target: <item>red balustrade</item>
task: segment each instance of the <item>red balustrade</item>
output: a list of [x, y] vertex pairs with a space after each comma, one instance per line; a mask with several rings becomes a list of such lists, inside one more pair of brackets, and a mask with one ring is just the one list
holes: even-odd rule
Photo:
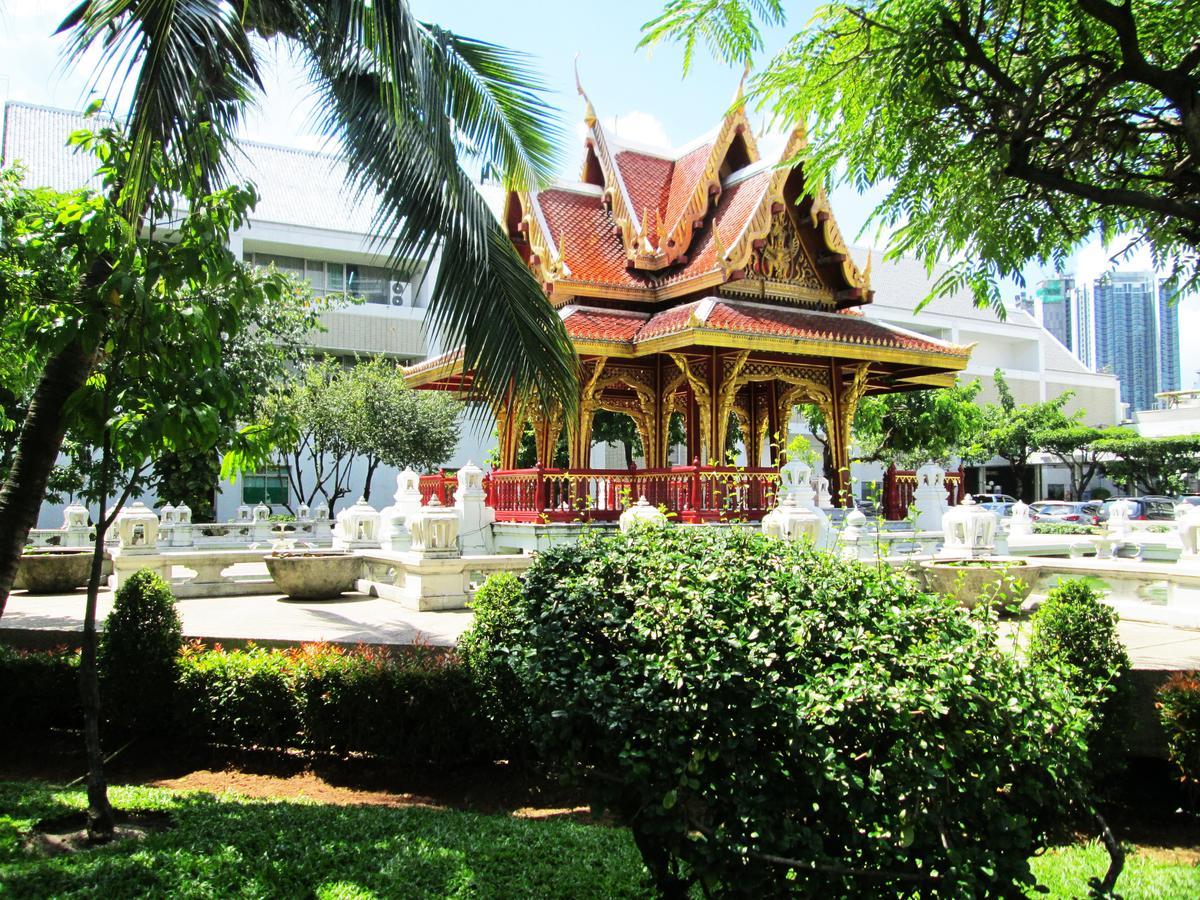
[[443, 469], [436, 473], [420, 476], [419, 483], [422, 504], [427, 504], [432, 496], [437, 496], [441, 505], [451, 505], [454, 501], [455, 493], [457, 489], [457, 477], [455, 473], [448, 473]]
[[622, 511], [644, 496], [650, 504], [662, 508], [682, 522], [692, 522], [742, 519], [756, 522], [773, 507], [780, 477], [776, 468], [706, 467], [697, 465], [655, 469], [573, 470], [538, 468], [494, 471], [487, 479], [488, 504], [496, 510], [497, 521], [528, 522], [616, 521]]

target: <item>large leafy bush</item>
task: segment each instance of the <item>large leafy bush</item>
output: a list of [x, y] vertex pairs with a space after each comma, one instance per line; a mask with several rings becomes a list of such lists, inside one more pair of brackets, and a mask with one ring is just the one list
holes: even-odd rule
[[171, 589], [161, 576], [149, 569], [141, 569], [133, 574], [116, 593], [112, 610], [106, 620], [100, 642], [98, 659], [103, 680], [106, 713], [118, 727], [163, 735], [162, 724], [172, 716], [176, 697], [178, 657], [182, 644], [182, 628]]
[[1026, 860], [1049, 842], [1081, 780], [1087, 717], [1080, 700], [1062, 680], [999, 649], [990, 623], [921, 590], [905, 576], [737, 530], [675, 528], [585, 540], [538, 555], [506, 625], [507, 659], [529, 705], [530, 728], [543, 756], [592, 789], [593, 800], [626, 820], [661, 891], [679, 894], [699, 880], [709, 894], [756, 895], [777, 893], [787, 883], [799, 893], [836, 896], [923, 891], [950, 896], [1015, 893], [1033, 880]]
[[473, 618], [471, 627], [459, 637], [456, 649], [478, 693], [481, 712], [504, 739], [510, 755], [520, 755], [527, 749], [528, 735], [525, 725], [525, 700], [523, 686], [510, 665], [509, 656], [513, 649], [521, 644], [519, 607], [522, 597], [522, 583], [518, 576], [510, 572], [499, 572], [489, 576], [472, 599]]
[[1096, 779], [1109, 777], [1125, 766], [1125, 740], [1132, 726], [1132, 690], [1129, 674], [1131, 664], [1128, 654], [1117, 633], [1118, 614], [1101, 602], [1101, 595], [1085, 580], [1068, 580], [1052, 589], [1033, 617], [1029, 653], [1032, 664], [1043, 667], [1062, 667], [1076, 692], [1087, 698], [1095, 713], [1088, 734], [1091, 761]]
[[1200, 795], [1200, 672], [1175, 672], [1158, 690], [1158, 706], [1162, 723], [1167, 736], [1168, 754], [1180, 770], [1182, 780], [1196, 796]]

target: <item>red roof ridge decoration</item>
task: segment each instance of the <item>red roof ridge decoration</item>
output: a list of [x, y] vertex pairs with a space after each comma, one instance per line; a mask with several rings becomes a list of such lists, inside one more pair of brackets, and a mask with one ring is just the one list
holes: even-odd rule
[[672, 152], [637, 148], [612, 136], [600, 121], [590, 99], [576, 80], [586, 106], [587, 146], [580, 182], [556, 183], [544, 189], [509, 193], [504, 211], [505, 227], [555, 303], [569, 302], [576, 296], [603, 296], [613, 300], [662, 301], [718, 287], [745, 277], [762, 280], [747, 269], [772, 232], [781, 213], [795, 202], [803, 206], [788, 217], [792, 244], [806, 257], [806, 275], [771, 281], [776, 296], [817, 305], [840, 306], [871, 302], [870, 261], [862, 271], [854, 263], [822, 189], [809, 194], [792, 177], [807, 145], [803, 127], [794, 129], [776, 160], [761, 159], [740, 91], [714, 134]]

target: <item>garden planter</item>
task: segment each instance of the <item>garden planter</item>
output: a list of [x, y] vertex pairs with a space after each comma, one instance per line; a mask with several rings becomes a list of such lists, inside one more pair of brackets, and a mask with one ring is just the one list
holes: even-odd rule
[[32, 594], [45, 594], [68, 593], [87, 584], [90, 573], [93, 551], [87, 548], [78, 549], [42, 550], [27, 551], [21, 556], [16, 583]]
[[1005, 608], [1015, 611], [1031, 592], [1036, 575], [1036, 566], [1022, 560], [976, 560], [924, 561], [921, 566], [928, 589], [951, 598], [959, 605], [969, 609], [974, 608], [983, 597], [998, 597], [997, 591], [1003, 591]]
[[300, 600], [332, 599], [347, 591], [353, 590], [361, 569], [361, 560], [353, 554], [335, 551], [307, 551], [303, 552], [271, 554], [263, 558], [278, 589], [290, 598]]

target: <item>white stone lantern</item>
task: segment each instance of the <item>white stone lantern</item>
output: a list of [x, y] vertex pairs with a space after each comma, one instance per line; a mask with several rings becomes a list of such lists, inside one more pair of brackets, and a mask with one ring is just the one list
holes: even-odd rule
[[410, 550], [424, 558], [456, 558], [461, 556], [458, 539], [460, 521], [458, 511], [451, 507], [443, 506], [436, 495], [430, 498], [429, 503], [410, 516], [406, 524], [411, 537]]
[[761, 526], [764, 534], [788, 541], [808, 540], [814, 547], [823, 545], [827, 530], [827, 521], [821, 510], [800, 506], [794, 494], [787, 494], [772, 511], [763, 516]]
[[469, 460], [457, 473], [458, 488], [456, 492], [454, 506], [460, 516], [460, 543], [464, 552], [476, 554], [487, 553], [493, 548], [491, 526], [495, 519], [495, 511], [486, 505], [486, 493], [483, 486], [484, 471]]
[[350, 549], [376, 548], [379, 544], [380, 513], [361, 497], [355, 504], [341, 511], [337, 516], [338, 530], [335, 546]]
[[249, 522], [251, 519], [251, 508], [247, 505], [243, 504], [238, 506], [236, 512], [236, 522]]
[[160, 518], [160, 526], [164, 527], [173, 526], [176, 522], [176, 508], [168, 502], [162, 506], [159, 514]]
[[1178, 515], [1176, 525], [1184, 550], [1184, 555], [1188, 557], [1195, 557], [1200, 554], [1200, 507], [1187, 504], [1188, 508]]
[[89, 545], [91, 529], [88, 523], [88, 509], [74, 502], [64, 509], [63, 524], [61, 528], [63, 532], [60, 545], [64, 547], [85, 547]]
[[175, 523], [171, 530], [169, 541], [171, 547], [188, 547], [193, 545], [192, 511], [185, 503], [181, 503], [174, 508]]
[[297, 521], [307, 521], [310, 517], [310, 509], [308, 505], [302, 502], [298, 504], [296, 515]]
[[123, 553], [156, 551], [159, 525], [159, 519], [142, 501], [136, 501], [123, 509], [118, 515], [115, 521], [118, 534], [119, 548]]
[[265, 522], [270, 519], [271, 512], [270, 507], [261, 502], [253, 508], [252, 515], [252, 523], [258, 523]]
[[945, 485], [945, 473], [941, 467], [930, 461], [916, 471], [917, 486], [914, 492], [914, 505], [916, 509], [915, 527], [917, 531], [935, 531], [944, 526], [944, 516], [948, 507], [947, 491]]
[[637, 527], [665, 527], [668, 523], [667, 517], [656, 507], [651, 505], [643, 494], [637, 502], [622, 512], [619, 518], [619, 528], [621, 532], [627, 532]]
[[992, 513], [975, 503], [974, 498], [967, 494], [960, 505], [949, 510], [942, 516], [942, 527], [944, 538], [941, 557], [970, 558], [987, 555], [994, 546], [997, 519]]
[[816, 493], [816, 503], [818, 508], [825, 509], [829, 509], [833, 507], [831, 495], [829, 489], [829, 479], [822, 475], [814, 479], [814, 485]]
[[64, 530], [75, 528], [88, 528], [88, 510], [81, 505], [74, 503], [64, 508], [64, 519], [62, 527]]
[[1134, 511], [1134, 504], [1124, 497], [1113, 502], [1110, 507], [1107, 525], [1109, 537], [1119, 539], [1124, 537], [1129, 531], [1131, 518]]
[[419, 485], [420, 475], [409, 467], [397, 474], [397, 485], [392, 504], [381, 511], [380, 538], [382, 549], [398, 552], [408, 549], [410, 542], [410, 536], [406, 522], [421, 509], [421, 494]]
[[796, 498], [799, 505], [810, 505], [803, 502], [804, 498], [810, 500], [812, 505], [815, 505], [815, 493], [812, 486], [812, 468], [801, 460], [790, 460], [780, 468], [780, 496], [792, 496]]
[[1009, 531], [1009, 536], [1027, 536], [1033, 534], [1033, 525], [1029, 505], [1019, 499], [1012, 507]]

